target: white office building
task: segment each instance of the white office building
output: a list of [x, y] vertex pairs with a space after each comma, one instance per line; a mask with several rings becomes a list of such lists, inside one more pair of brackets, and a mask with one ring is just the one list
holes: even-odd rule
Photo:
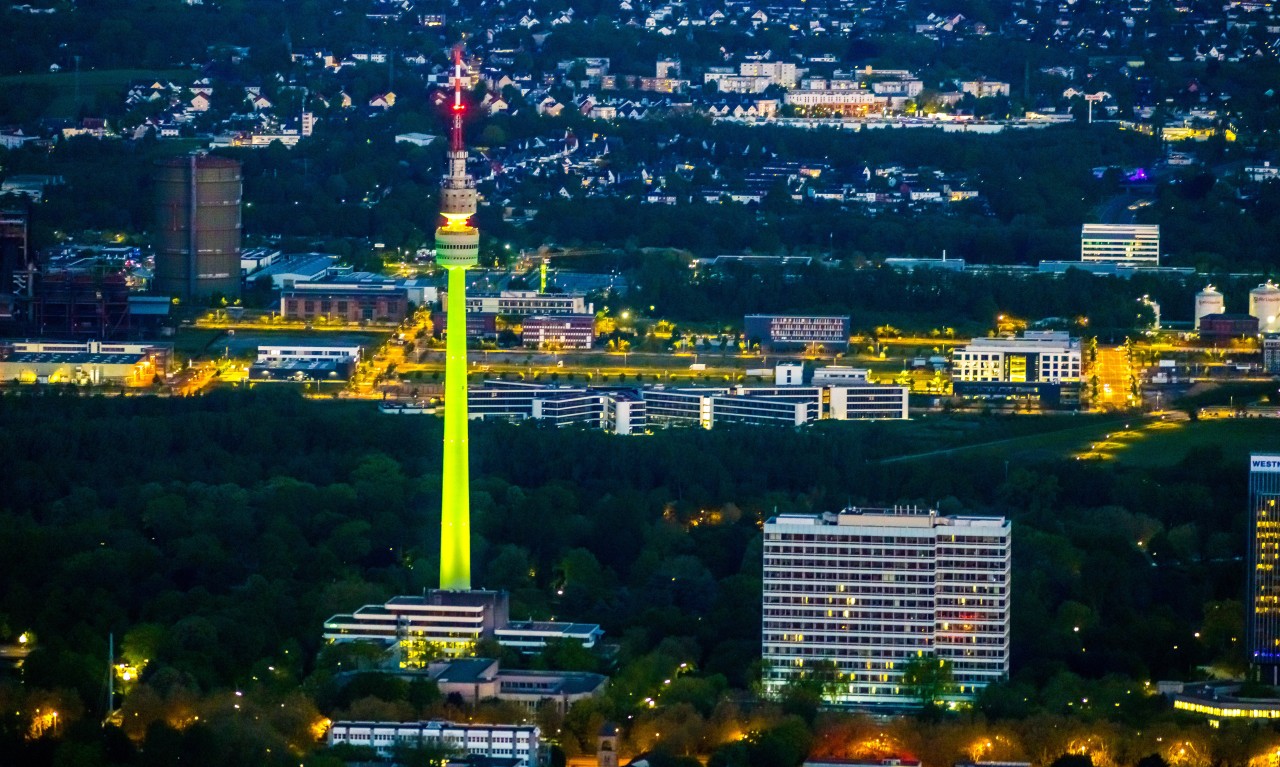
[[818, 664], [832, 663], [839, 675], [829, 694], [830, 704], [897, 710], [918, 703], [902, 683], [903, 667], [914, 658], [938, 658], [951, 664], [954, 686], [947, 699], [971, 700], [981, 688], [1007, 676], [1009, 668], [1010, 523], [1001, 517], [946, 517], [914, 508], [854, 509], [818, 515], [779, 514], [765, 524], [762, 646], [765, 690], [774, 693]]
[[[467, 314], [477, 313], [522, 316], [541, 315], [594, 315], [593, 304], [587, 302], [584, 293], [541, 293], [529, 290], [508, 290], [497, 292], [471, 292], [466, 297]], [[441, 293], [443, 309], [447, 310], [448, 291]]]
[[1073, 339], [1064, 331], [1026, 331], [1020, 337], [975, 338], [967, 345], [954, 350], [952, 362], [953, 380], [959, 382], [1066, 383], [1081, 381], [1082, 352], [1079, 339]]
[[836, 420], [904, 420], [909, 418], [909, 387], [885, 384], [861, 383], [863, 384], [835, 385], [829, 387], [828, 404], [829, 417]]
[[256, 361], [261, 364], [279, 363], [294, 361], [308, 362], [325, 361], [352, 362], [357, 361], [361, 358], [362, 346], [352, 345], [311, 346], [291, 344], [283, 345], [260, 345], [257, 350]]
[[436, 721], [424, 722], [377, 722], [339, 721], [332, 724], [328, 734], [328, 744], [332, 746], [342, 743], [375, 749], [382, 758], [392, 756], [397, 746], [443, 746], [462, 755], [472, 755], [503, 759], [517, 759], [516, 767], [531, 767], [537, 764], [540, 742], [540, 729], [535, 725], [475, 725]]
[[1086, 262], [1112, 262], [1159, 266], [1160, 248], [1159, 225], [1087, 224], [1083, 224], [1081, 239], [1081, 261]]

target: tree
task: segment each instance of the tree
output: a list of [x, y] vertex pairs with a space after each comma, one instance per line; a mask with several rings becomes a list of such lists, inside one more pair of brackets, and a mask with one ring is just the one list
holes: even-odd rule
[[944, 659], [938, 658], [931, 653], [922, 654], [905, 662], [902, 672], [902, 683], [910, 695], [914, 698], [927, 710], [936, 706], [954, 689], [954, 679], [951, 665]]

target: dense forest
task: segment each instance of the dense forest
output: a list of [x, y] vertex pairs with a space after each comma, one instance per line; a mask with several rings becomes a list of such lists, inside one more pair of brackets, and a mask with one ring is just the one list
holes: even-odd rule
[[[802, 694], [775, 705], [748, 704], [758, 676], [762, 521], [774, 512], [835, 510], [846, 504], [928, 503], [948, 512], [1007, 514], [1014, 520], [1013, 679], [983, 696], [975, 712], [931, 724], [953, 734], [930, 742], [938, 749], [978, 727], [1024, 728], [1017, 754], [1052, 746], [1052, 738], [1085, 726], [1130, 739], [1174, 724], [1155, 699], [1133, 692], [1146, 681], [1189, 676], [1201, 663], [1240, 668], [1244, 471], [1209, 444], [1178, 464], [1153, 470], [1010, 456], [878, 463], [883, 458], [936, 446], [1017, 435], [1046, 426], [1031, 420], [974, 417], [908, 425], [835, 423], [809, 429], [674, 430], [635, 440], [591, 432], [493, 424], [473, 426], [473, 505], [477, 585], [511, 590], [513, 614], [600, 622], [619, 651], [609, 662], [554, 647], [534, 664], [607, 670], [614, 678], [607, 698], [540, 721], [566, 754], [592, 749], [595, 729], [606, 717], [627, 723], [631, 746], [673, 754], [714, 753], [721, 764], [790, 767], [810, 747], [833, 754], [862, 720], [818, 714]], [[377, 417], [369, 404], [305, 401], [290, 393], [256, 391], [187, 399], [0, 396], [0, 514], [0, 642], [26, 634], [34, 649], [20, 674], [0, 683], [0, 751], [31, 764], [173, 764], [175, 754], [201, 751], [200, 764], [292, 764], [315, 748], [312, 728], [321, 717], [505, 716], [499, 707], [460, 713], [428, 689], [364, 680], [338, 686], [333, 671], [352, 656], [321, 647], [320, 624], [337, 612], [435, 585], [441, 426], [436, 419]], [[126, 662], [148, 661], [122, 700], [122, 729], [101, 730], [109, 633]], [[682, 664], [691, 669], [653, 711], [639, 704]], [[52, 706], [62, 713], [57, 727], [42, 732], [31, 719]], [[729, 726], [765, 733], [744, 743], [725, 743]]]

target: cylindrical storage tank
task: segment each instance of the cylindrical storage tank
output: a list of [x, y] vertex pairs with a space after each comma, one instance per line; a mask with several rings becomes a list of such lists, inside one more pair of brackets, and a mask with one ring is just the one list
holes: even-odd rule
[[1251, 290], [1249, 296], [1249, 314], [1257, 318], [1259, 322], [1259, 331], [1263, 333], [1271, 333], [1280, 332], [1280, 287], [1269, 281]]
[[155, 207], [156, 215], [156, 267], [153, 285], [156, 292], [189, 301], [202, 302], [217, 296], [233, 299], [239, 297], [241, 289], [241, 270], [240, 266], [242, 177], [240, 162], [231, 159], [198, 153], [157, 162]]
[[1208, 285], [1205, 289], [1195, 295], [1194, 328], [1200, 330], [1201, 318], [1207, 315], [1225, 313], [1225, 303], [1223, 295], [1212, 285]]

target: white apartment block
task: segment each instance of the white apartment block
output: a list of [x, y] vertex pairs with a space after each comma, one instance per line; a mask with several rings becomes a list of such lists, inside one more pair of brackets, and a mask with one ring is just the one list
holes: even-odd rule
[[535, 725], [471, 725], [437, 721], [425, 722], [377, 722], [339, 721], [332, 724], [328, 734], [328, 745], [333, 746], [340, 743], [373, 748], [383, 757], [392, 756], [397, 745], [410, 746], [444, 746], [461, 754], [517, 760], [517, 767], [531, 767], [538, 764], [540, 729]]
[[1087, 224], [1083, 224], [1081, 239], [1081, 260], [1087, 262], [1106, 262], [1135, 263], [1154, 266], [1159, 264], [1160, 250], [1159, 225]]
[[900, 709], [918, 703], [902, 683], [903, 667], [914, 658], [935, 657], [951, 664], [954, 686], [947, 696], [950, 701], [972, 699], [980, 689], [1007, 676], [1009, 668], [1010, 523], [1002, 517], [945, 517], [913, 508], [853, 509], [818, 515], [783, 514], [765, 523], [762, 648], [765, 690], [774, 693], [819, 664], [833, 663], [839, 677], [829, 691], [829, 703], [867, 708]]
[[968, 345], [953, 350], [952, 369], [953, 380], [965, 382], [1007, 382], [1022, 383], [1033, 382], [1060, 383], [1079, 382], [1081, 378], [1082, 354], [1080, 341], [1061, 331], [1026, 331], [1019, 337], [975, 338]]

